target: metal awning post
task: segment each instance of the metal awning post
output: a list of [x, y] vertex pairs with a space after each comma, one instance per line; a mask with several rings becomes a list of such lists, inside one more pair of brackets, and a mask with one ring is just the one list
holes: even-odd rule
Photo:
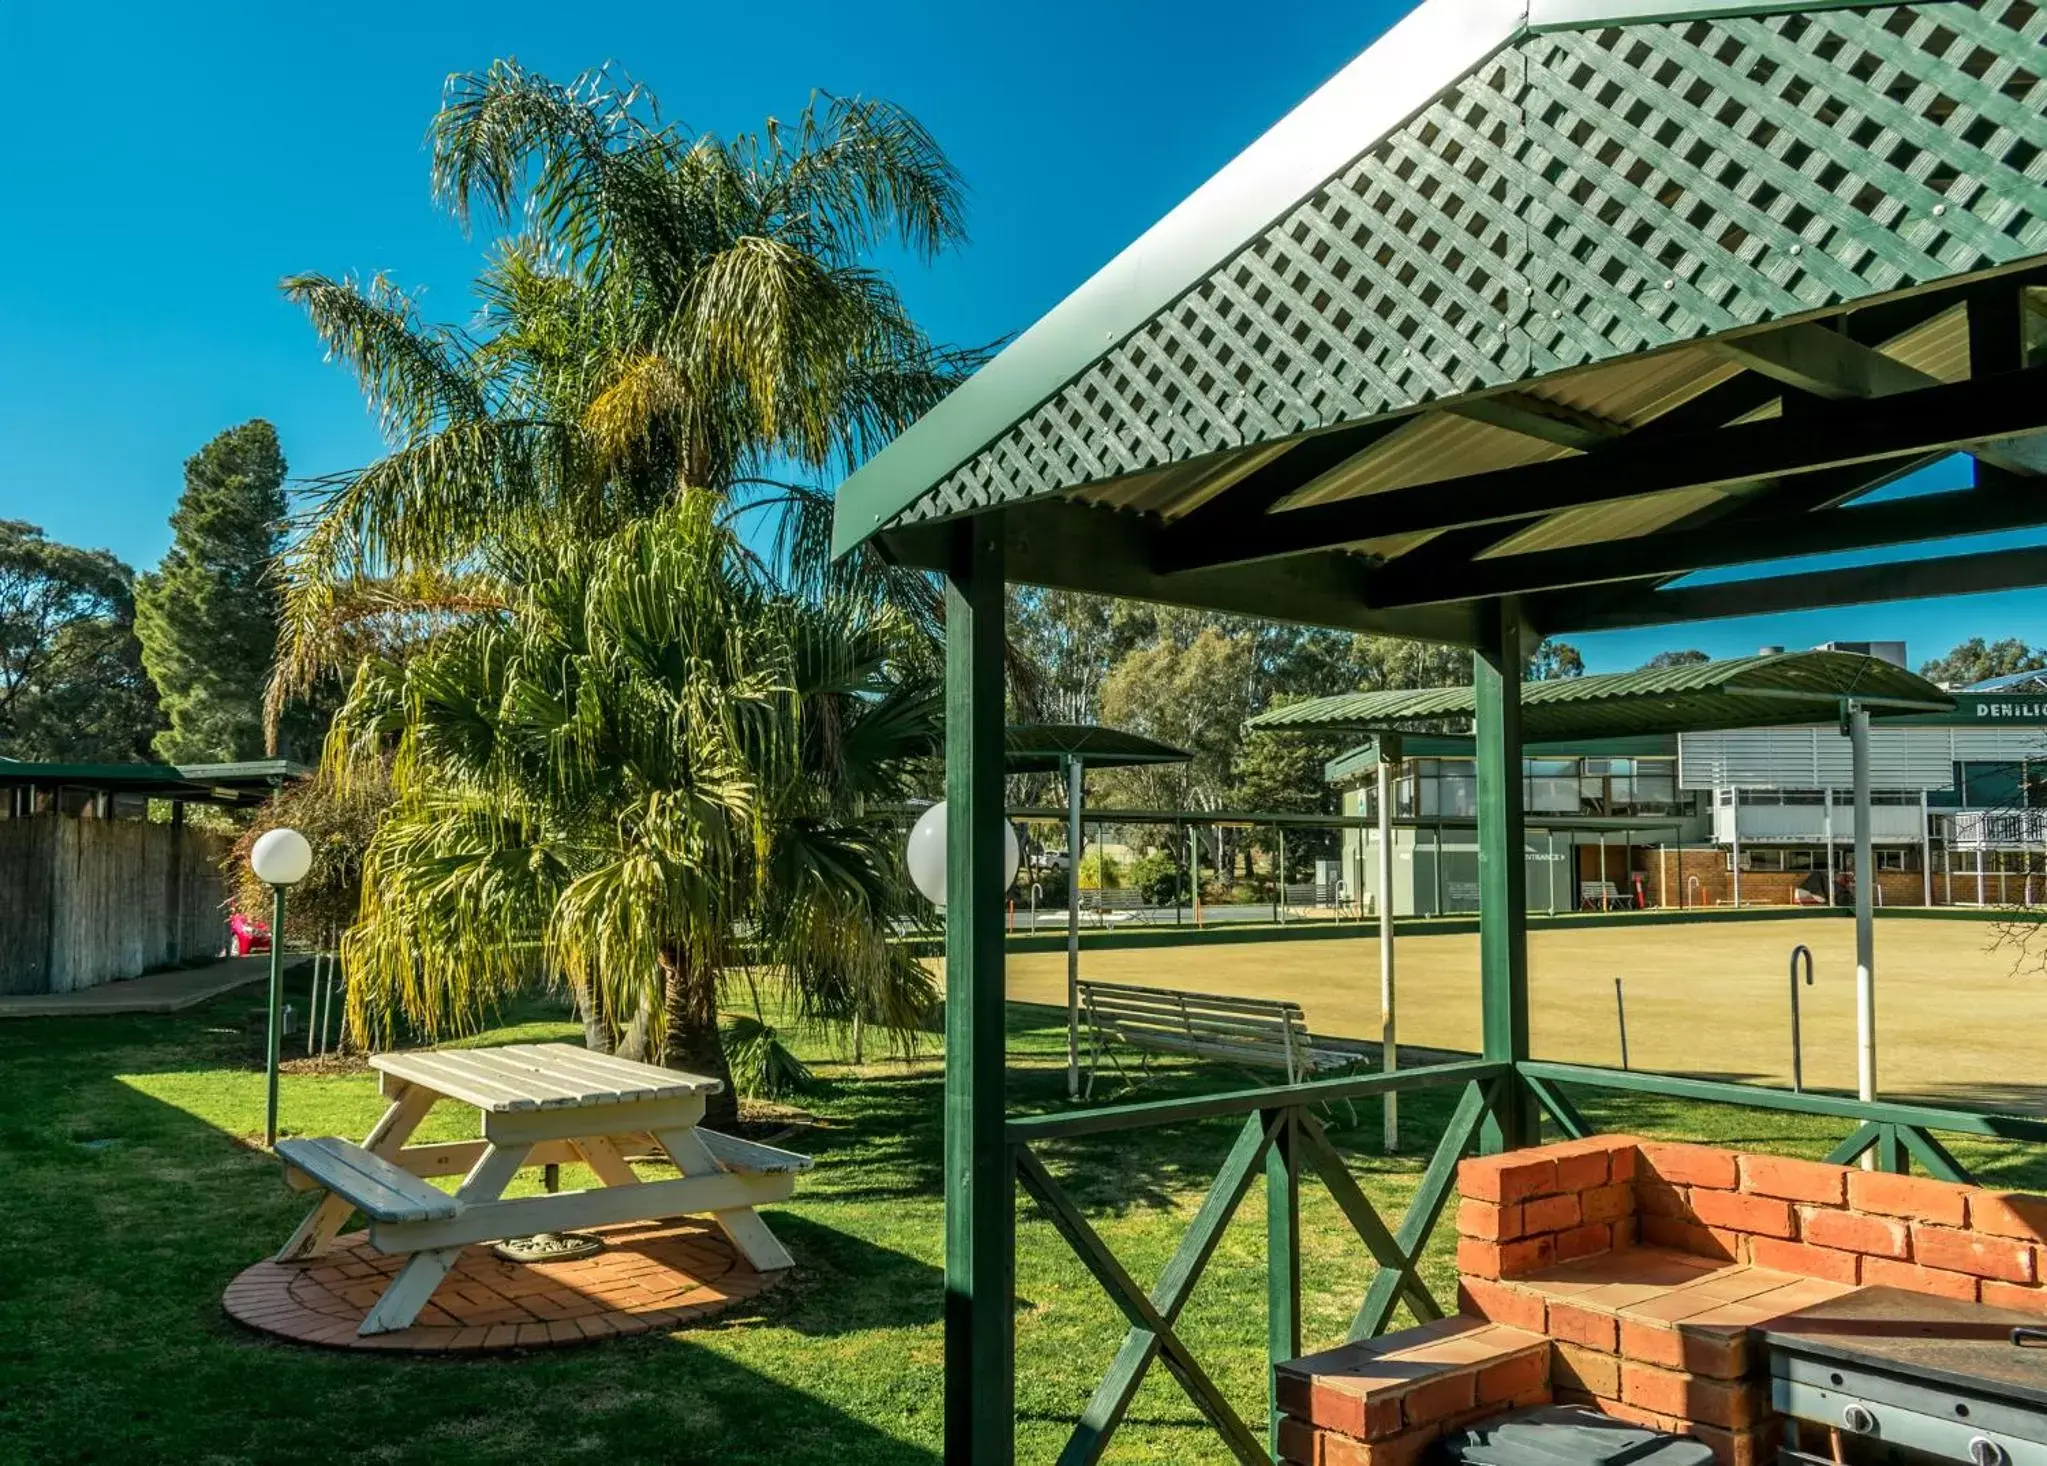
[[[1399, 1069], [1395, 996], [1394, 869], [1392, 842], [1392, 773], [1401, 756], [1399, 739], [1383, 735], [1379, 740], [1380, 759], [1377, 767], [1378, 903], [1378, 941], [1382, 1022], [1381, 1043], [1383, 1072], [1392, 1073]], [[1397, 1095], [1389, 1090], [1383, 1100], [1383, 1143], [1386, 1154], [1396, 1153], [1399, 1145]]]
[[[1873, 1101], [1877, 1094], [1873, 914], [1875, 876], [1872, 846], [1869, 753], [1869, 712], [1861, 704], [1850, 701], [1843, 710], [1850, 737], [1855, 826], [1854, 832], [1858, 1095], [1863, 1101]], [[1873, 1165], [1873, 1157], [1865, 1152], [1865, 1165]]]
[[945, 1458], [950, 1462], [1008, 1466], [1014, 1455], [1013, 1360], [1014, 1183], [1005, 1133], [1004, 931], [1004, 562], [999, 514], [959, 522], [952, 528], [946, 576], [946, 786], [948, 803], [944, 1126], [945, 1234]]
[[1082, 760], [1076, 756], [1066, 759], [1069, 856], [1071, 869], [1067, 926], [1067, 1075], [1069, 1099], [1079, 1099], [1078, 1035], [1079, 904], [1077, 887], [1081, 841], [1084, 768]]

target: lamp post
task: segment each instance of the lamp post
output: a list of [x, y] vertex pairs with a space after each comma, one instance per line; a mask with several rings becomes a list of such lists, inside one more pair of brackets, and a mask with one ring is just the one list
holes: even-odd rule
[[306, 877], [313, 857], [309, 842], [295, 829], [280, 827], [261, 835], [250, 852], [250, 866], [257, 878], [273, 889], [266, 1059], [266, 1147], [275, 1148], [278, 1129], [279, 1063], [281, 1031], [282, 978], [286, 893], [288, 888]]

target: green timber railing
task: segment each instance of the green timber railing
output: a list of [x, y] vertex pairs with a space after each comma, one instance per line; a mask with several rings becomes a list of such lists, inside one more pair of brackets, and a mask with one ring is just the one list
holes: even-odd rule
[[1846, 1164], [1873, 1150], [1879, 1168], [1904, 1174], [1914, 1161], [1932, 1177], [1970, 1184], [1974, 1178], [1931, 1132], [1937, 1131], [2024, 1142], [2047, 1143], [2047, 1119], [1784, 1090], [1678, 1076], [1538, 1061], [1522, 1061], [1515, 1067], [1538, 1101], [1565, 1134], [1577, 1139], [1594, 1131], [1559, 1086], [1568, 1085], [1856, 1121], [1856, 1129], [1824, 1159], [1833, 1164]]
[[[1349, 1329], [1352, 1339], [1381, 1333], [1400, 1300], [1425, 1321], [1445, 1312], [1420, 1280], [1418, 1260], [1455, 1185], [1457, 1162], [1473, 1148], [1513, 1069], [1504, 1062], [1466, 1061], [1367, 1076], [1271, 1087], [1010, 1120], [1005, 1127], [1013, 1173], [1126, 1318], [1129, 1327], [1123, 1343], [1058, 1458], [1062, 1466], [1098, 1461], [1154, 1359], [1163, 1364], [1241, 1463], [1270, 1466], [1277, 1443], [1259, 1439], [1221, 1392], [1176, 1329], [1177, 1319], [1239, 1205], [1261, 1171], [1266, 1185], [1268, 1277], [1267, 1318], [1268, 1352], [1272, 1363], [1300, 1356], [1299, 1202], [1303, 1167], [1318, 1175], [1379, 1268]], [[1035, 1148], [1053, 1140], [1243, 1116], [1231, 1149], [1184, 1236], [1152, 1289], [1140, 1287], [1042, 1161]], [[1364, 1194], [1324, 1132], [1315, 1110], [1323, 1106], [1392, 1092], [1458, 1087], [1462, 1093], [1404, 1217], [1390, 1228]]]
[[[2047, 1144], [2047, 1119], [1788, 1091], [1727, 1082], [1560, 1063], [1471, 1060], [1378, 1074], [1010, 1119], [1005, 1127], [1011, 1172], [1126, 1318], [1129, 1331], [1057, 1459], [1064, 1466], [1082, 1466], [1100, 1459], [1155, 1360], [1173, 1377], [1240, 1463], [1267, 1466], [1276, 1458], [1277, 1409], [1268, 1408], [1268, 1437], [1262, 1441], [1223, 1395], [1177, 1329], [1177, 1320], [1237, 1209], [1262, 1172], [1266, 1188], [1268, 1280], [1267, 1339], [1271, 1364], [1300, 1356], [1300, 1184], [1305, 1170], [1318, 1176], [1378, 1267], [1347, 1333], [1354, 1340], [1383, 1333], [1400, 1301], [1425, 1322], [1446, 1312], [1420, 1279], [1419, 1260], [1454, 1189], [1458, 1162], [1482, 1143], [1487, 1118], [1500, 1109], [1508, 1087], [1519, 1082], [1565, 1135], [1578, 1139], [1596, 1131], [1564, 1091], [1571, 1086], [1851, 1120], [1856, 1128], [1826, 1159], [1843, 1165], [1872, 1150], [1881, 1169], [1903, 1173], [1915, 1163], [1935, 1178], [1967, 1183], [1973, 1178], [1932, 1132]], [[1049, 1142], [1241, 1116], [1242, 1121], [1225, 1161], [1157, 1282], [1147, 1290], [1135, 1280], [1044, 1163], [1038, 1149]], [[1462, 1091], [1403, 1218], [1390, 1228], [1360, 1188], [1325, 1132], [1316, 1112], [1330, 1104], [1392, 1093], [1444, 1088]]]

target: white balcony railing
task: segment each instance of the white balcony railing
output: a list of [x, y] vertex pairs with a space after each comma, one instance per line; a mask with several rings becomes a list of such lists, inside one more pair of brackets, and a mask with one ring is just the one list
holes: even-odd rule
[[2039, 848], [2047, 843], [2047, 809], [1959, 811], [1948, 817], [1947, 839], [1951, 849], [1996, 849]]

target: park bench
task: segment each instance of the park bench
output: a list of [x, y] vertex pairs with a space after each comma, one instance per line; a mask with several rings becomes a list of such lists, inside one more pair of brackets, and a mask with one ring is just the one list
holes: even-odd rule
[[1580, 910], [1593, 910], [1628, 909], [1636, 905], [1633, 893], [1620, 890], [1612, 880], [1581, 880]]
[[1300, 1005], [1287, 1000], [1252, 998], [1103, 982], [1080, 981], [1077, 994], [1089, 1032], [1088, 1095], [1103, 1056], [1128, 1081], [1111, 1045], [1120, 1044], [1138, 1051], [1142, 1063], [1154, 1051], [1216, 1059], [1247, 1068], [1282, 1070], [1288, 1083], [1298, 1083], [1330, 1071], [1352, 1071], [1363, 1062], [1363, 1053], [1317, 1044], [1309, 1033]]

